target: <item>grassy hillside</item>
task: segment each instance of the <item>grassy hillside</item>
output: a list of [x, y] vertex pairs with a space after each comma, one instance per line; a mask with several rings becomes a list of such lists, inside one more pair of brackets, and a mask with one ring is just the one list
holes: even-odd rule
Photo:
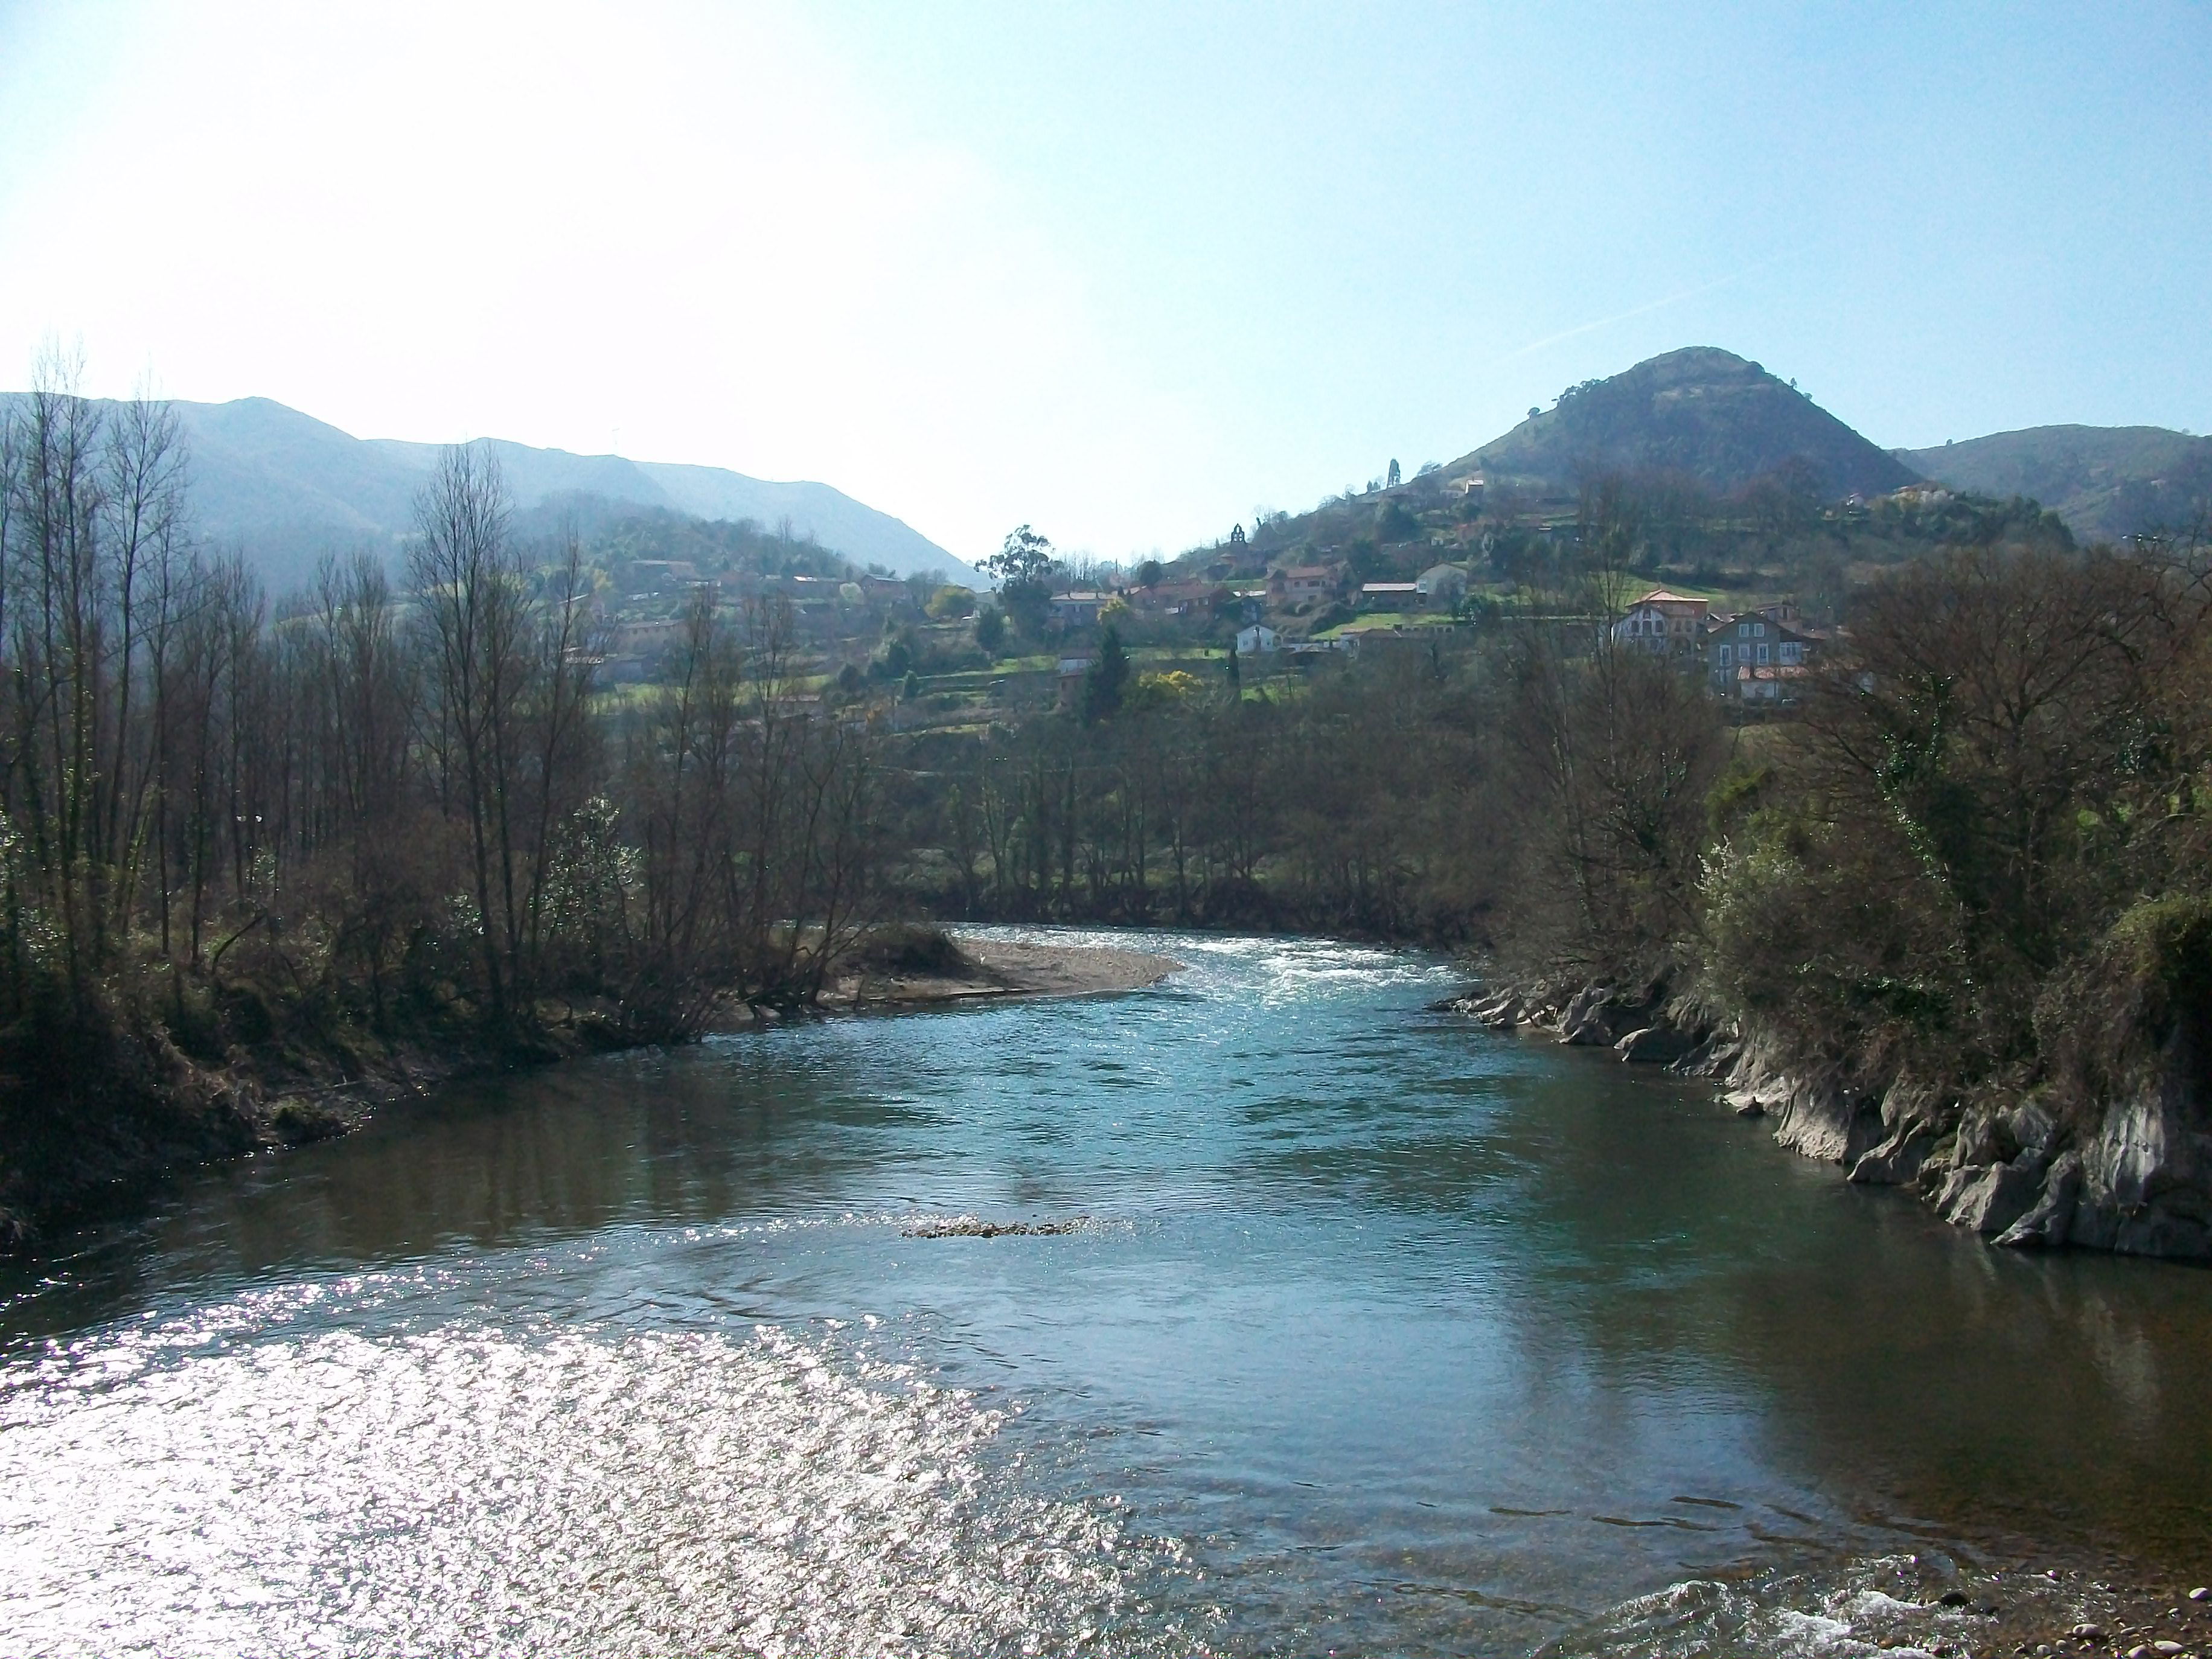
[[1999, 434], [1928, 449], [1897, 452], [1906, 464], [1950, 488], [1996, 497], [2028, 496], [2057, 511], [2083, 539], [2108, 539], [2190, 526], [2212, 504], [2212, 440], [2162, 428], [2055, 425]]

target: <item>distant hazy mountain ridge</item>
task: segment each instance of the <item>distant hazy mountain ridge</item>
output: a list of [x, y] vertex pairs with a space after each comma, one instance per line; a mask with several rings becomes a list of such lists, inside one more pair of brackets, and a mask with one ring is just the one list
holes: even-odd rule
[[1672, 471], [1686, 474], [1717, 491], [1729, 491], [1795, 462], [1808, 466], [1827, 499], [1888, 493], [1916, 481], [1917, 473], [1758, 365], [1718, 348], [1679, 349], [1571, 391], [1550, 410], [1534, 413], [1508, 433], [1445, 467], [1447, 480], [1477, 473], [1497, 483], [1570, 490], [1588, 478], [1618, 472]]
[[[198, 534], [220, 544], [241, 547], [273, 588], [302, 583], [325, 552], [366, 546], [392, 551], [409, 528], [415, 494], [434, 464], [441, 446], [391, 440], [362, 440], [268, 398], [251, 398], [222, 404], [173, 404], [190, 448], [193, 514]], [[751, 519], [771, 529], [787, 519], [795, 535], [808, 536], [857, 562], [884, 564], [902, 574], [927, 570], [952, 582], [981, 586], [977, 572], [902, 522], [820, 483], [771, 483], [714, 467], [642, 462], [611, 455], [587, 456], [490, 439], [518, 507], [526, 510], [556, 497], [585, 495], [708, 519]]]
[[2117, 538], [2148, 531], [2185, 529], [2212, 499], [2212, 440], [2157, 427], [2099, 427], [2054, 425], [1993, 434], [1936, 447], [1896, 453], [1907, 465], [1954, 489], [1997, 497], [2027, 496], [2059, 513], [2076, 535], [2087, 539]]

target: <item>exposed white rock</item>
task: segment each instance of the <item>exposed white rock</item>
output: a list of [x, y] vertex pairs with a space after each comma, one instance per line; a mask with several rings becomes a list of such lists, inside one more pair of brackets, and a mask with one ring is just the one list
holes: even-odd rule
[[1615, 1052], [1625, 1063], [1671, 1064], [1680, 1060], [1695, 1045], [1690, 1036], [1669, 1025], [1654, 1024], [1632, 1030], [1613, 1045]]
[[2001, 1234], [2029, 1211], [2039, 1194], [2044, 1170], [2039, 1160], [2030, 1159], [2022, 1163], [1954, 1169], [1947, 1177], [1935, 1200], [1939, 1213], [1948, 1222], [1986, 1236]]
[[1931, 1124], [1923, 1118], [1911, 1117], [1901, 1124], [1885, 1139], [1852, 1164], [1848, 1180], [1859, 1184], [1901, 1185], [1913, 1182], [1936, 1147], [1936, 1137]]
[[2015, 1247], [2034, 1245], [2054, 1247], [2067, 1243], [2082, 1182], [2082, 1158], [2077, 1151], [2063, 1153], [2051, 1165], [2043, 1182], [2042, 1190], [2029, 1210], [1997, 1236], [1997, 1243]]

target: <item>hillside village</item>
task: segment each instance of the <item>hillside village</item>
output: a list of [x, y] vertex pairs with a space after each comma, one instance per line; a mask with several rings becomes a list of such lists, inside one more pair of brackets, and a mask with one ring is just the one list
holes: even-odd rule
[[[746, 557], [618, 556], [610, 567], [606, 683], [622, 685], [653, 677], [657, 642], [673, 637], [686, 588], [706, 584], [732, 602], [771, 594], [792, 605], [806, 654], [804, 690], [890, 730], [971, 731], [1073, 702], [1110, 636], [1147, 696], [1180, 696], [1209, 683], [1287, 691], [1368, 654], [1463, 649], [1489, 624], [1547, 611], [1607, 615], [1620, 641], [1680, 659], [1720, 696], [1753, 712], [1784, 708], [1842, 621], [1851, 592], [1876, 576], [1955, 546], [2073, 547], [2069, 524], [2031, 499], [1997, 500], [1946, 488], [1870, 442], [1755, 363], [1710, 348], [1680, 350], [1566, 392], [1500, 438], [1454, 461], [1385, 471], [1301, 514], [1262, 512], [1214, 543], [1130, 566], [1061, 556], [1026, 526], [1007, 542], [1030, 550], [990, 594], [845, 566], [821, 550], [767, 546], [753, 526]], [[1596, 572], [1605, 592], [1568, 593]]]
[[730, 610], [763, 601], [788, 606], [794, 629], [793, 691], [890, 731], [972, 732], [1074, 702], [1109, 632], [1148, 696], [1182, 696], [1209, 683], [1292, 694], [1315, 674], [1339, 672], [1364, 654], [1463, 650], [1487, 627], [1568, 603], [1559, 586], [1595, 556], [1608, 565], [1601, 609], [1622, 644], [1678, 659], [1721, 698], [1753, 713], [1786, 707], [1838, 628], [1851, 586], [1942, 545], [1999, 542], [2070, 546], [2066, 527], [2031, 503], [1984, 501], [1920, 482], [1876, 497], [1822, 502], [1761, 480], [1723, 497], [1679, 477], [1609, 478], [1576, 495], [1492, 484], [1480, 472], [1452, 478], [1437, 467], [1408, 481], [1334, 499], [1297, 520], [1278, 514], [1172, 561], [1121, 567], [1056, 560], [994, 594], [852, 566], [822, 548], [780, 542], [755, 527], [623, 521], [599, 546], [597, 680], [611, 696], [659, 679], [693, 597], [705, 592]]
[[[970, 568], [890, 519], [824, 489], [491, 443], [514, 500], [514, 534], [551, 571], [572, 538], [592, 572], [590, 658], [600, 697], [617, 706], [662, 679], [688, 611], [703, 592], [732, 615], [765, 602], [791, 612], [787, 695], [884, 730], [977, 733], [1074, 701], [1110, 632], [1143, 697], [1178, 697], [1231, 679], [1249, 694], [1286, 695], [1366, 655], [1463, 650], [1490, 624], [1552, 608], [1609, 615], [1620, 639], [1683, 659], [1718, 694], [1753, 712], [1783, 707], [1842, 620], [1852, 591], [1951, 545], [2069, 545], [2196, 497], [2206, 441], [2148, 429], [2044, 428], [1925, 451], [1884, 451], [1757, 363], [1713, 348], [1686, 348], [1566, 390], [1508, 432], [1452, 461], [1385, 469], [1300, 514], [1264, 511], [1175, 557], [1120, 562], [1053, 551], [1018, 581], [993, 588]], [[191, 450], [199, 531], [244, 552], [280, 615], [304, 608], [318, 558], [361, 547], [392, 561], [428, 447], [356, 439], [264, 399], [172, 406]], [[1603, 570], [1603, 594], [1565, 593], [1582, 567]], [[2031, 486], [2054, 491], [2060, 512], [2014, 493]]]

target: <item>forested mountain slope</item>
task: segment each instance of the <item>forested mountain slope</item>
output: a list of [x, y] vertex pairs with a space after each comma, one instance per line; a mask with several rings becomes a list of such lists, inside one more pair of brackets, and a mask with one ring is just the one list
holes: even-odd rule
[[[252, 398], [217, 404], [178, 401], [173, 406], [190, 451], [196, 529], [210, 540], [241, 548], [272, 589], [282, 591], [304, 583], [324, 553], [362, 547], [392, 550], [410, 525], [413, 499], [434, 465], [441, 446], [390, 440], [362, 440], [270, 399]], [[902, 522], [823, 483], [763, 481], [719, 468], [635, 461], [617, 456], [586, 456], [491, 439], [517, 507], [526, 509], [562, 496], [586, 495], [713, 520], [751, 519], [773, 530], [787, 518], [794, 536], [811, 538], [860, 564], [881, 563], [902, 574], [923, 570], [965, 585], [982, 584], [974, 569]]]
[[2212, 501], [2212, 439], [2157, 427], [2098, 427], [2067, 424], [2030, 428], [1920, 450], [1896, 452], [1904, 463], [1954, 489], [2002, 498], [2027, 495], [2058, 512], [2077, 536], [2086, 540], [2118, 538], [2145, 532], [2185, 528]]

